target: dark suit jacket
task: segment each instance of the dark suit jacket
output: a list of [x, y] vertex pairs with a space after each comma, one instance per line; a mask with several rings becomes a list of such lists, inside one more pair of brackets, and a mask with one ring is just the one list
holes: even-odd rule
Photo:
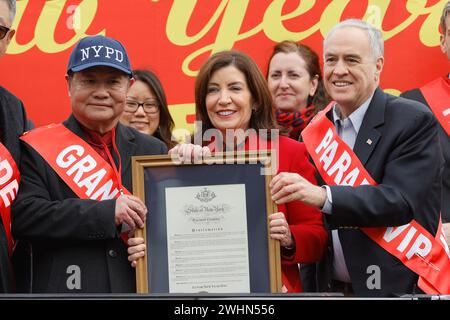
[[[22, 102], [20, 101], [13, 95], [2, 87], [0, 87], [0, 142], [8, 149], [17, 165], [20, 163], [20, 151], [19, 136], [24, 132], [27, 122], [24, 108]], [[12, 274], [8, 256], [7, 241], [2, 220], [0, 218], [0, 293], [11, 292], [12, 288]]]
[[[354, 146], [354, 151], [366, 169], [379, 185], [375, 186], [360, 186], [355, 188], [347, 186], [331, 186], [332, 200], [332, 214], [325, 216], [329, 229], [338, 229], [345, 259], [356, 295], [363, 296], [386, 296], [415, 292], [418, 277], [396, 258], [383, 249], [357, 228], [367, 227], [400, 226], [415, 219], [434, 236], [437, 230], [440, 204], [440, 178], [441, 162], [436, 120], [426, 106], [420, 103], [386, 94], [381, 89], [377, 89], [365, 115]], [[380, 288], [368, 289], [367, 282], [371, 275], [370, 266], [380, 267]], [[372, 139], [372, 144], [365, 143], [368, 139]]]
[[[439, 127], [438, 132], [444, 160], [444, 166], [442, 174], [442, 203], [441, 210], [442, 218], [443, 222], [450, 222], [450, 138], [440, 124]], [[419, 89], [414, 89], [403, 93], [401, 96], [410, 99], [418, 101], [425, 104], [429, 107], [429, 106], [423, 95]], [[448, 103], [450, 104], [450, 100]]]
[[[19, 291], [47, 293], [73, 292], [99, 292], [103, 293], [116, 292], [135, 292], [135, 276], [128, 260], [127, 248], [121, 238], [115, 223], [115, 200], [96, 201], [87, 199], [79, 199], [58, 175], [34, 149], [22, 141], [22, 161], [21, 165], [22, 181], [17, 198], [13, 205], [12, 222], [13, 234], [20, 241], [14, 256]], [[116, 142], [122, 162], [122, 183], [131, 193], [131, 156], [139, 155], [167, 154], [166, 146], [159, 140], [151, 136], [142, 134], [131, 128], [118, 124], [116, 131]], [[63, 125], [84, 139], [84, 133], [72, 115]], [[68, 278], [74, 274], [74, 268], [79, 268], [81, 279], [81, 289], [71, 287], [66, 284], [75, 282]], [[118, 164], [117, 154], [113, 153], [114, 161]]]

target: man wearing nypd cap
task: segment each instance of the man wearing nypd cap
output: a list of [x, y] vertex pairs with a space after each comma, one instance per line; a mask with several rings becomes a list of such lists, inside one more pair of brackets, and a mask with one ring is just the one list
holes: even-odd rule
[[[81, 39], [71, 53], [66, 76], [72, 112], [69, 118], [61, 125], [38, 128], [23, 136], [22, 143], [23, 158], [21, 163], [22, 183], [13, 209], [12, 224], [13, 233], [20, 242], [16, 250], [22, 252], [22, 259], [16, 263], [18, 290], [33, 293], [112, 293], [135, 292], [135, 272], [128, 261], [126, 241], [123, 231], [126, 224], [132, 230], [144, 226], [147, 210], [143, 202], [129, 193], [132, 187], [131, 176], [131, 156], [163, 154], [167, 152], [165, 145], [157, 139], [120, 124], [119, 118], [124, 108], [127, 90], [133, 82], [131, 67], [125, 48], [116, 40], [101, 35]], [[105, 172], [111, 175], [109, 179]]]

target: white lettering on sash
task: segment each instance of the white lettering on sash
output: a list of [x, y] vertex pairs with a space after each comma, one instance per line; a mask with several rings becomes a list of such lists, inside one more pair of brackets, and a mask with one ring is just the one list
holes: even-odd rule
[[321, 150], [322, 149], [327, 147], [332, 140], [333, 136], [333, 132], [332, 129], [329, 128], [323, 139], [319, 145], [315, 150], [316, 154], [319, 154]]
[[80, 156], [84, 153], [84, 149], [82, 146], [78, 145], [72, 145], [67, 147], [57, 156], [56, 161], [57, 165], [62, 168], [67, 168], [70, 166], [77, 160], [74, 155], [70, 154], [75, 151], [75, 155]]
[[13, 169], [10, 163], [5, 159], [0, 162], [0, 186], [4, 184], [10, 180], [13, 175]]
[[419, 256], [423, 257], [427, 256], [430, 252], [432, 248], [432, 243], [425, 235], [421, 234], [419, 234], [414, 243], [411, 247], [409, 251], [407, 252], [406, 256], [409, 260], [416, 252]]
[[340, 185], [342, 178], [344, 174], [349, 168], [351, 164], [351, 157], [348, 153], [348, 152], [344, 151], [340, 157], [330, 169], [327, 173], [330, 177], [331, 176], [337, 171], [337, 172], [336, 176], [334, 180], [337, 185]]
[[412, 240], [417, 232], [417, 229], [412, 226], [409, 223], [402, 226], [396, 227], [388, 227], [383, 237], [383, 238], [387, 243], [398, 237], [407, 229], [409, 229], [404, 237], [396, 249], [400, 252], [404, 252], [408, 247], [410, 247], [405, 256], [409, 259], [416, 254], [422, 257], [427, 256], [430, 252], [432, 248], [432, 243], [428, 237], [420, 233], [418, 235], [411, 245]]
[[95, 188], [100, 182], [106, 174], [106, 169], [102, 169], [98, 171], [85, 178], [77, 184], [80, 188], [85, 187], [87, 188], [86, 194], [90, 197]]
[[391, 241], [403, 232], [410, 224], [409, 223], [398, 227], [387, 227], [387, 228], [383, 237], [383, 238], [386, 242], [390, 242]]
[[[62, 168], [67, 169], [66, 173], [69, 177], [73, 176], [72, 180], [78, 187], [86, 189], [85, 193], [90, 199], [97, 200], [113, 199], [119, 191], [117, 188], [113, 188], [113, 182], [110, 178], [105, 184], [99, 185], [107, 173], [107, 172], [103, 167], [96, 171], [97, 163], [93, 157], [89, 154], [85, 155], [85, 148], [79, 145], [70, 145], [61, 151], [56, 158], [56, 164]], [[86, 174], [92, 172], [89, 176], [84, 177]]]
[[[14, 179], [0, 189], [0, 196], [3, 202], [5, 207], [9, 207], [15, 198], [17, 194], [18, 188], [18, 180]], [[0, 186], [1, 186], [8, 182], [12, 178], [13, 174], [13, 169], [10, 163], [5, 159], [0, 162]]]
[[[315, 151], [319, 156], [319, 162], [323, 163], [323, 168], [330, 177], [335, 174], [334, 181], [337, 185], [343, 185], [354, 186], [361, 172], [359, 168], [355, 167], [350, 170], [352, 163], [352, 156], [345, 150], [341, 153], [339, 153], [339, 144], [338, 140], [334, 139], [334, 132], [329, 128], [326, 133], [320, 144], [316, 147]], [[360, 185], [368, 185], [371, 183], [365, 178]], [[336, 157], [338, 153], [339, 157]]]
[[325, 150], [319, 160], [319, 161], [323, 163], [323, 167], [326, 171], [333, 161], [337, 151], [338, 145], [339, 144], [335, 141], [333, 141]]
[[82, 158], [76, 163], [68, 170], [67, 171], [67, 175], [70, 176], [75, 172], [76, 172], [75, 176], [73, 179], [74, 182], [78, 184], [81, 178], [84, 173], [89, 172], [94, 169], [97, 165], [96, 161], [89, 155], [86, 155], [86, 156]]
[[[355, 183], [360, 173], [360, 170], [356, 167], [341, 181], [340, 185], [353, 186], [354, 186]], [[368, 182], [367, 183], [368, 185]]]
[[397, 248], [398, 251], [403, 252], [410, 243], [417, 230], [413, 227], [411, 227], [408, 231], [405, 237]]
[[111, 191], [113, 183], [111, 179], [110, 180], [98, 189], [96, 193], [90, 198], [93, 199], [97, 199], [100, 195], [101, 197], [100, 201], [101, 200], [107, 200], [112, 199], [116, 196], [119, 191], [117, 188]]
[[0, 196], [2, 199], [4, 203], [5, 207], [10, 207], [11, 203], [15, 198], [17, 194], [18, 188], [18, 183], [16, 179], [12, 181], [7, 185], [0, 190]]

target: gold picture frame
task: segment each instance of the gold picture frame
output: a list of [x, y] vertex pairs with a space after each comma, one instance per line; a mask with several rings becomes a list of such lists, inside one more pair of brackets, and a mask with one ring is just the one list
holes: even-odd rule
[[[169, 254], [167, 246], [159, 245], [158, 241], [149, 239], [158, 233], [160, 242], [169, 241], [163, 227], [167, 217], [166, 207], [170, 202], [162, 201], [167, 192], [168, 186], [176, 177], [178, 185], [200, 187], [211, 185], [211, 181], [218, 185], [228, 186], [235, 180], [244, 185], [245, 197], [246, 217], [250, 222], [247, 226], [247, 240], [248, 250], [250, 293], [281, 293], [281, 262], [279, 241], [271, 239], [269, 235], [268, 216], [276, 211], [276, 206], [271, 200], [269, 184], [274, 173], [272, 169], [276, 165], [273, 154], [269, 151], [245, 152], [218, 153], [195, 164], [183, 164], [178, 161], [174, 161], [170, 156], [137, 156], [132, 158], [133, 194], [141, 199], [147, 206], [149, 211], [144, 229], [136, 230], [135, 236], [144, 238], [146, 246], [146, 256], [137, 261], [136, 274], [136, 288], [138, 293], [170, 293], [165, 281], [170, 277], [170, 272], [164, 264]], [[257, 212], [253, 212], [258, 208], [265, 208], [265, 219], [261, 219]], [[149, 274], [149, 264], [152, 270], [159, 270], [160, 275]], [[156, 225], [160, 226], [154, 232], [149, 234]], [[161, 258], [156, 259], [158, 250]], [[150, 284], [152, 275], [155, 280]], [[265, 201], [261, 202], [261, 197], [265, 197]], [[159, 249], [153, 247], [156, 243]], [[265, 237], [265, 241], [259, 240]], [[252, 203], [248, 203], [249, 198]]]

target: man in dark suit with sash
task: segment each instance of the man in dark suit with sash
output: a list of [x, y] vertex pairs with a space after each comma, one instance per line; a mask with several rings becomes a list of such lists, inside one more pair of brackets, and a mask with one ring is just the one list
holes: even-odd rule
[[[448, 290], [447, 276], [442, 280], [439, 267], [448, 269], [448, 258], [440, 241], [435, 238], [438, 229], [440, 200], [440, 174], [441, 164], [436, 121], [430, 111], [420, 103], [386, 94], [378, 86], [384, 62], [384, 47], [381, 32], [363, 21], [354, 19], [341, 22], [329, 32], [324, 41], [324, 81], [327, 91], [334, 101], [306, 128], [302, 135], [308, 151], [326, 184], [321, 187], [312, 185], [300, 176], [277, 175], [272, 182], [273, 197], [277, 204], [297, 199], [321, 209], [332, 235], [326, 267], [320, 278], [321, 290], [343, 292], [348, 295], [367, 296], [390, 296], [400, 294], [409, 294], [423, 290]], [[435, 261], [436, 255], [443, 260], [442, 266]]]
[[[0, 190], [1, 194], [0, 201], [0, 209], [1, 213], [0, 226], [0, 293], [8, 293], [12, 291], [12, 274], [9, 257], [12, 247], [12, 240], [10, 228], [10, 209], [11, 203], [17, 192], [18, 184], [20, 177], [17, 166], [20, 161], [20, 153], [19, 136], [24, 132], [27, 121], [24, 108], [22, 102], [4, 88], [0, 86]], [[0, 59], [5, 53], [8, 45], [16, 30], [11, 29], [16, 10], [16, 0], [0, 0]]]

